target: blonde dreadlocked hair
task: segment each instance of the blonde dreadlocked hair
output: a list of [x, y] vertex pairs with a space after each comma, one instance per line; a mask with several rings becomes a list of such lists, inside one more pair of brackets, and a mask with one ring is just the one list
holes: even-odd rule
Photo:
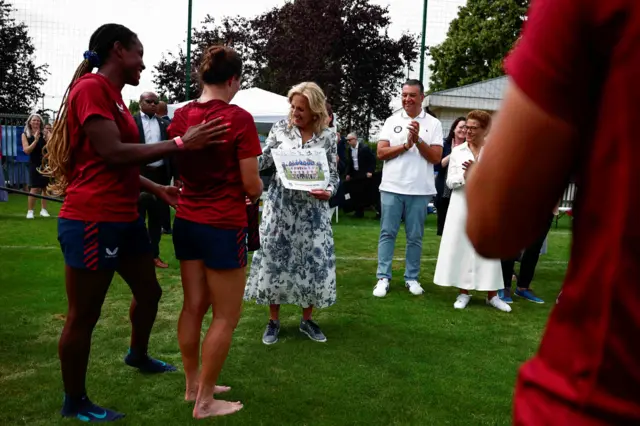
[[97, 29], [90, 38], [89, 49], [84, 55], [84, 59], [77, 69], [65, 93], [50, 137], [43, 150], [43, 161], [41, 169], [41, 173], [45, 176], [52, 178], [53, 182], [47, 188], [50, 193], [63, 197], [69, 184], [68, 179], [70, 156], [70, 143], [67, 124], [68, 104], [68, 99], [72, 88], [78, 79], [104, 64], [107, 60], [111, 50], [116, 42], [120, 42], [124, 47], [129, 47], [136, 36], [130, 29], [118, 24], [105, 24]]

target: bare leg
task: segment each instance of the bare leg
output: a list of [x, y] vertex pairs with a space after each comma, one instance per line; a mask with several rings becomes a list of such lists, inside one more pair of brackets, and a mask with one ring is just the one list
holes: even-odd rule
[[[41, 208], [44, 210], [46, 210], [47, 206], [47, 200], [43, 199], [41, 199]], [[40, 190], [40, 192], [39, 193], [46, 196], [47, 194], [47, 192], [45, 188], [44, 190]]]
[[157, 280], [156, 273], [151, 254], [147, 254], [129, 257], [120, 259], [120, 265], [118, 272], [130, 287], [133, 294], [133, 298], [130, 307], [130, 318], [132, 326], [131, 349], [141, 354], [147, 353], [150, 334], [157, 314], [158, 304], [162, 294], [161, 288]]
[[[186, 380], [185, 401], [195, 401], [197, 396], [200, 361], [200, 338], [204, 316], [211, 306], [209, 291], [206, 282], [205, 267], [203, 261], [181, 261], [180, 266], [184, 297], [182, 310], [178, 322], [178, 337]], [[231, 390], [226, 386], [215, 386], [214, 393], [221, 393]]]
[[142, 372], [152, 374], [176, 371], [175, 367], [164, 362], [151, 358], [148, 354], [148, 347], [150, 335], [154, 324], [162, 291], [157, 280], [152, 254], [147, 252], [146, 254], [134, 255], [121, 258], [118, 272], [127, 283], [133, 293], [133, 297], [130, 308], [130, 318], [132, 326], [131, 340], [129, 353], [125, 358], [125, 364], [138, 369]]
[[[28, 196], [28, 210], [33, 211], [35, 207], [36, 199], [35, 197]], [[30, 193], [33, 194], [37, 194], [41, 191], [39, 189], [35, 188], [31, 188]]]
[[490, 300], [494, 297], [498, 295], [498, 292], [496, 291], [490, 291], [487, 293], [487, 297], [489, 301]]
[[230, 347], [233, 333], [240, 317], [245, 286], [245, 267], [231, 270], [206, 270], [206, 279], [212, 301], [213, 311], [213, 319], [202, 345], [202, 369], [196, 403], [193, 412], [193, 416], [198, 419], [229, 414], [239, 411], [242, 407], [241, 402], [231, 402], [213, 399], [214, 388]]
[[469, 293], [469, 291], [468, 290], [460, 289], [460, 294], [463, 294], [468, 295]]
[[100, 316], [102, 305], [113, 276], [114, 271], [95, 271], [76, 269], [66, 266], [65, 270], [68, 307], [65, 323], [58, 347], [65, 393], [72, 398], [80, 398], [86, 394], [85, 382], [91, 343], [92, 332]]

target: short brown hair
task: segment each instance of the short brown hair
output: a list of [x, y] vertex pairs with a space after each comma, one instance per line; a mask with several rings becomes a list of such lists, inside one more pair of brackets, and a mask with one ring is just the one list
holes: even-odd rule
[[215, 45], [207, 48], [199, 68], [200, 79], [205, 84], [221, 84], [234, 77], [240, 77], [242, 73], [243, 64], [241, 59], [237, 53], [228, 46]]
[[472, 110], [467, 116], [467, 120], [474, 120], [478, 121], [483, 129], [489, 129], [491, 125], [491, 121], [492, 119], [490, 114], [485, 111], [479, 110]]

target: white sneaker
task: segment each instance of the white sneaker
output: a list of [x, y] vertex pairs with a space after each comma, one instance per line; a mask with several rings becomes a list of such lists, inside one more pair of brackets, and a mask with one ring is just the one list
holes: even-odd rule
[[376, 297], [384, 297], [386, 296], [389, 289], [389, 280], [386, 278], [382, 278], [380, 279], [379, 279], [375, 287], [374, 286], [373, 295]]
[[28, 219], [34, 219], [34, 211], [32, 210], [28, 210], [26, 217]]
[[511, 312], [511, 307], [497, 296], [494, 296], [494, 297], [490, 299], [486, 299], [486, 304], [504, 312]]
[[41, 209], [40, 214], [41, 217], [50, 217], [50, 215], [46, 209]]
[[414, 280], [410, 280], [405, 282], [405, 285], [413, 295], [419, 295], [423, 294], [424, 291], [419, 282], [418, 282]]
[[470, 299], [471, 299], [471, 295], [462, 293], [457, 296], [456, 301], [454, 304], [454, 308], [457, 309], [465, 309], [469, 303]]

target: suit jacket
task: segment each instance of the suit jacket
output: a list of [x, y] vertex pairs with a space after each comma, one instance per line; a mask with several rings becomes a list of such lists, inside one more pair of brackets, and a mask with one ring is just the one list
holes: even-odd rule
[[346, 151], [347, 144], [346, 139], [342, 134], [338, 142], [337, 149], [337, 154], [339, 159], [338, 168], [339, 176], [343, 177], [346, 171], [347, 165]]
[[351, 146], [347, 146], [346, 150], [347, 152], [347, 168], [345, 174], [353, 178], [359, 175], [363, 175], [367, 173], [374, 173], [376, 165], [376, 160], [375, 156], [368, 145], [360, 143], [357, 149], [359, 171], [356, 171], [354, 167], [352, 155], [352, 150]]
[[[166, 171], [166, 175], [169, 181], [172, 177], [175, 179], [179, 179], [178, 170], [177, 170], [175, 158], [172, 156], [168, 156], [164, 158], [164, 166]], [[166, 121], [156, 116], [154, 119], [159, 123], [161, 140], [169, 140], [167, 130], [169, 123]], [[139, 133], [139, 139], [141, 144], [146, 144], [145, 135], [143, 127], [140, 113], [136, 113], [134, 116], [134, 119], [138, 127]]]

